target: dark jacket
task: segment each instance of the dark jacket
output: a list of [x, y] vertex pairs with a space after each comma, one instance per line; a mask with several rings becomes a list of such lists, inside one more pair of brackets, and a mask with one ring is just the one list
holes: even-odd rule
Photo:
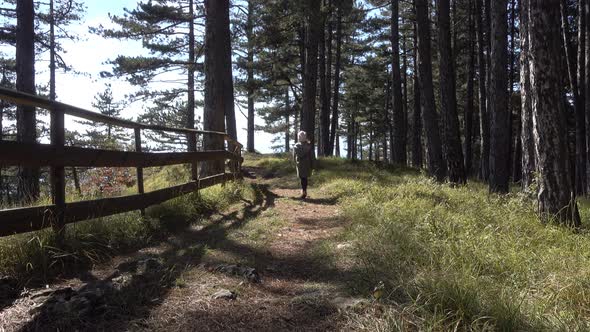
[[294, 147], [293, 151], [293, 155], [296, 162], [297, 173], [300, 178], [306, 178], [310, 176], [312, 171], [315, 158], [314, 150], [312, 145], [306, 142], [304, 143], [298, 142]]

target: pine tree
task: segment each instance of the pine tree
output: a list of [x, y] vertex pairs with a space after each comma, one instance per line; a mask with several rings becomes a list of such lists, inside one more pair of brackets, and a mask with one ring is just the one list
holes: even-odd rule
[[[16, 42], [16, 86], [17, 90], [35, 95], [35, 56], [34, 5], [32, 0], [17, 1], [16, 11], [17, 15]], [[28, 143], [36, 143], [36, 124], [35, 107], [20, 105], [17, 108], [17, 141]], [[39, 168], [21, 167], [19, 174], [18, 194], [21, 201], [26, 202], [31, 202], [36, 200], [39, 196]]]
[[[129, 96], [130, 101], [142, 101], [151, 104], [138, 120], [154, 124], [176, 127], [196, 128], [195, 109], [201, 102], [195, 100], [195, 91], [202, 89], [195, 77], [195, 72], [202, 71], [203, 66], [196, 61], [202, 56], [203, 44], [197, 41], [194, 26], [199, 18], [203, 17], [192, 0], [181, 1], [157, 0], [153, 1], [140, 1], [134, 10], [125, 9], [126, 14], [122, 16], [110, 16], [112, 22], [118, 25], [119, 29], [106, 29], [102, 27], [95, 27], [90, 30], [108, 38], [141, 41], [148, 55], [128, 56], [119, 55], [111, 61], [113, 73], [103, 72], [103, 77], [125, 77], [129, 83], [137, 87], [138, 91]], [[197, 149], [194, 135], [190, 134], [181, 141], [177, 135], [163, 135], [159, 137], [147, 132], [148, 138], [173, 146], [186, 145], [190, 151]], [[170, 88], [154, 88], [153, 84], [162, 81], [167, 82]], [[178, 79], [170, 79], [170, 75], [177, 75]]]
[[574, 189], [569, 176], [569, 162], [565, 114], [561, 100], [561, 92], [560, 51], [561, 47], [559, 25], [560, 17], [559, 0], [544, 1], [538, 0], [530, 0], [529, 6], [528, 28], [530, 53], [531, 91], [533, 102], [533, 116], [536, 156], [539, 163], [539, 190], [538, 195], [539, 213], [542, 219], [546, 221], [555, 218], [562, 223], [576, 227], [580, 225], [580, 217], [574, 195]]
[[508, 49], [507, 30], [507, 0], [496, 0], [491, 3], [491, 49], [490, 86], [490, 138], [490, 192], [508, 193], [509, 189], [509, 169], [511, 137], [510, 126], [510, 119], [508, 103], [508, 65], [507, 61], [508, 57], [507, 50]]
[[[233, 111], [233, 89], [228, 89], [232, 84], [230, 33], [229, 18], [229, 0], [205, 0], [206, 16], [205, 61], [205, 106], [203, 120], [204, 130], [224, 132], [226, 125], [223, 120], [229, 121], [228, 114]], [[224, 172], [224, 162], [217, 161], [202, 163], [201, 172], [201, 177], [217, 174]], [[217, 135], [205, 135], [203, 145], [204, 150], [224, 150], [224, 139]], [[233, 126], [235, 129], [235, 118]]]
[[446, 150], [449, 180], [454, 183], [464, 183], [466, 179], [461, 143], [459, 123], [457, 112], [456, 87], [455, 78], [455, 68], [451, 41], [450, 0], [439, 0], [437, 4], [438, 6], [438, 39], [440, 59], [440, 81], [441, 109], [443, 116]]
[[442, 146], [439, 129], [438, 117], [436, 109], [432, 74], [431, 51], [431, 38], [428, 8], [428, 1], [424, 0], [415, 0], [416, 11], [417, 29], [418, 61], [418, 74], [420, 86], [422, 116], [426, 137], [428, 152], [428, 172], [439, 181], [443, 181], [446, 175], [446, 168], [443, 161], [442, 150]]
[[[122, 128], [108, 124], [104, 124], [100, 122], [96, 122], [80, 121], [80, 123], [92, 128], [85, 133], [89, 139], [88, 143], [90, 146], [106, 148], [105, 147], [115, 148], [121, 145], [128, 138]], [[101, 114], [112, 117], [119, 117], [124, 104], [120, 102], [115, 101], [110, 84], [105, 84], [105, 90], [96, 94], [92, 103], [92, 107], [100, 112]]]

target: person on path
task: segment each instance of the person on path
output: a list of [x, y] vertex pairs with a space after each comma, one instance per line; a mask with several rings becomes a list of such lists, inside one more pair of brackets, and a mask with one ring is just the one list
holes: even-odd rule
[[298, 134], [298, 143], [295, 144], [293, 151], [293, 156], [296, 163], [297, 174], [300, 179], [301, 185], [301, 194], [300, 198], [304, 200], [307, 196], [308, 179], [311, 175], [313, 169], [313, 165], [315, 160], [315, 155], [313, 147], [308, 139], [305, 131], [300, 131]]

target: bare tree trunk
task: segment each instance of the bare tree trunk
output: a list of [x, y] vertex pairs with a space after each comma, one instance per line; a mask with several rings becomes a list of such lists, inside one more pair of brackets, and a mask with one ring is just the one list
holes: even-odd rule
[[329, 155], [333, 155], [336, 142], [336, 133], [338, 125], [339, 109], [338, 111], [339, 103], [340, 74], [341, 68], [341, 59], [342, 37], [342, 12], [340, 8], [337, 8], [337, 15], [336, 38], [336, 55], [334, 73], [334, 80], [332, 104], [331, 131], [330, 129], [330, 151]]
[[[515, 107], [516, 114], [513, 121], [510, 123], [516, 122], [516, 129], [514, 132], [514, 150], [512, 162], [512, 178], [515, 183], [520, 182], [522, 177], [522, 142], [521, 138], [522, 124], [522, 108], [520, 104]], [[512, 39], [514, 40], [516, 35], [516, 26], [515, 22], [516, 18], [516, 7], [514, 0], [512, 0], [513, 4], [512, 13]], [[512, 60], [515, 61], [515, 54], [514, 41], [512, 41], [513, 44], [512, 49]], [[516, 69], [513, 65], [513, 72], [511, 78], [511, 82], [514, 78]], [[509, 104], [513, 105], [512, 100]]]
[[[247, 152], [255, 152], [255, 128], [255, 110], [254, 106], [255, 104], [254, 95], [255, 91], [254, 82], [254, 46], [253, 33], [254, 25], [253, 20], [254, 10], [252, 0], [248, 0], [248, 9], [246, 26], [247, 48], [247, 92], [248, 96], [247, 99], [248, 109], [247, 132]], [[288, 142], [287, 144], [287, 152], [288, 150]], [[288, 121], [288, 114], [287, 116], [287, 123]], [[287, 126], [287, 133], [288, 131], [288, 124]]]
[[326, 27], [326, 14], [322, 14], [321, 25], [321, 29], [319, 29], [319, 53], [320, 97], [320, 138], [319, 136], [320, 141], [318, 144], [319, 156], [325, 156], [329, 155], [329, 137], [330, 133], [329, 104], [328, 95], [330, 94], [329, 85], [326, 75], [326, 63], [327, 59], [326, 54], [325, 25]]
[[[326, 26], [328, 32], [326, 44], [327, 50], [326, 49], [327, 54], [326, 71], [326, 78], [327, 84], [326, 86], [327, 90], [328, 114], [332, 113], [331, 112], [331, 104], [332, 82], [332, 64], [333, 52], [332, 48], [333, 36], [333, 26], [332, 22], [333, 12], [332, 0], [327, 0], [327, 28]], [[329, 146], [328, 151], [328, 155], [330, 155], [333, 148]], [[328, 137], [328, 142], [330, 141]]]
[[534, 174], [536, 170], [535, 144], [533, 136], [532, 99], [532, 94], [529, 49], [530, 51], [529, 18], [528, 12], [530, 0], [521, 0], [520, 5], [520, 31], [521, 37], [520, 46], [521, 50], [520, 61], [521, 109], [521, 113], [522, 119], [521, 123], [522, 129], [521, 133], [522, 155], [522, 183], [523, 189], [530, 187], [534, 180]]
[[445, 124], [446, 152], [449, 180], [454, 183], [464, 183], [466, 180], [460, 134], [459, 121], [457, 111], [456, 90], [454, 63], [452, 49], [450, 11], [450, 0], [438, 0], [438, 42], [440, 58], [440, 87], [442, 112]]
[[[188, 72], [187, 90], [188, 90], [186, 118], [186, 124], [187, 128], [191, 129], [195, 127], [195, 112], [194, 114], [195, 106], [195, 67], [194, 63], [196, 62], [195, 49], [194, 17], [194, 4], [193, 0], [189, 0], [189, 47]], [[187, 136], [187, 148], [189, 152], [196, 151], [196, 135], [190, 132]], [[198, 178], [198, 164], [194, 162], [191, 166], [192, 179]]]
[[464, 142], [464, 159], [466, 176], [472, 173], [473, 153], [472, 149], [473, 145], [473, 124], [474, 102], [474, 90], [475, 68], [475, 40], [474, 36], [475, 30], [474, 26], [472, 2], [471, 0], [469, 2], [468, 44], [469, 54], [469, 66], [467, 79], [466, 98], [464, 113], [464, 133], [465, 137]]
[[417, 27], [414, 23], [414, 40], [413, 83], [413, 111], [412, 146], [412, 166], [418, 168], [422, 168], [423, 161], [422, 158], [422, 131], [421, 108], [421, 98], [418, 74], [418, 59], [417, 36]]
[[[16, 8], [17, 18], [16, 41], [16, 87], [18, 91], [35, 94], [35, 57], [34, 42], [35, 38], [34, 25], [34, 5], [32, 0], [22, 0], [17, 2]], [[21, 167], [19, 171], [18, 184], [18, 192], [19, 200], [25, 203], [33, 202], [39, 198], [39, 168]], [[34, 107], [19, 105], [17, 107], [17, 140], [26, 143], [36, 143], [36, 116]]]
[[566, 60], [569, 86], [573, 96], [576, 121], [576, 127], [575, 125], [576, 135], [575, 162], [571, 165], [574, 169], [574, 179], [577, 194], [584, 194], [586, 183], [586, 147], [585, 120], [584, 105], [579, 95], [578, 80], [576, 68], [577, 60], [570, 38], [570, 34], [567, 10], [567, 4], [565, 0], [561, 0], [560, 4], [561, 20], [561, 31], [564, 49], [566, 54]]
[[402, 112], [404, 117], [403, 121], [405, 129], [404, 132], [404, 137], [406, 154], [406, 166], [408, 162], [408, 132], [409, 128], [408, 109], [408, 91], [407, 82], [408, 84], [407, 71], [408, 66], [407, 62], [406, 43], [405, 38], [402, 38], [402, 87], [403, 85], [402, 93], [403, 91], [402, 98]]
[[559, 23], [560, 17], [559, 0], [530, 0], [530, 24], [529, 28], [530, 40], [531, 80], [533, 103], [534, 130], [536, 153], [539, 163], [539, 185], [538, 200], [540, 217], [545, 221], [556, 219], [565, 224], [576, 227], [580, 225], [580, 218], [575, 198], [574, 189], [569, 176], [569, 158], [565, 114], [561, 100], [560, 71], [560, 38]]
[[432, 74], [431, 51], [431, 35], [427, 0], [415, 0], [418, 37], [418, 62], [419, 64], [418, 73], [420, 85], [421, 97], [422, 116], [426, 135], [428, 154], [428, 172], [439, 181], [444, 181], [446, 174], [446, 168], [444, 164], [442, 153], [442, 146], [439, 129], [434, 93]]
[[336, 134], [335, 143], [335, 154], [333, 154], [337, 157], [340, 157], [340, 134], [337, 130]]
[[384, 120], [382, 125], [383, 137], [383, 142], [382, 140], [383, 148], [383, 157], [385, 162], [391, 161], [388, 149], [388, 142], [387, 144], [388, 138], [392, 140], [392, 128], [389, 114], [390, 110], [389, 106], [390, 104], [390, 85], [388, 80], [386, 84], [384, 93], [385, 97], [383, 118]]
[[317, 57], [318, 53], [318, 41], [320, 34], [321, 23], [320, 20], [320, 1], [310, 0], [306, 0], [305, 5], [305, 18], [306, 22], [305, 49], [306, 52], [305, 61], [303, 87], [303, 100], [302, 123], [302, 128], [307, 134], [313, 146], [316, 140], [315, 133], [315, 121], [316, 111], [315, 106], [317, 87], [318, 61]]
[[391, 70], [392, 88], [393, 132], [392, 153], [392, 162], [399, 165], [407, 165], [406, 138], [406, 130], [407, 126], [405, 122], [405, 117], [403, 113], [403, 106], [401, 80], [400, 63], [400, 58], [399, 54], [400, 50], [399, 35], [399, 1], [392, 1], [391, 10], [391, 33], [392, 57], [392, 72]]
[[583, 75], [580, 80], [581, 95], [583, 95], [585, 112], [586, 142], [586, 180], [586, 193], [590, 193], [590, 159], [587, 157], [590, 156], [590, 40], [588, 40], [590, 37], [590, 0], [583, 0], [584, 8], [583, 13], [585, 24], [585, 37], [586, 35], [585, 47], [584, 64], [580, 68], [584, 74]]
[[289, 93], [289, 89], [288, 86], [285, 90], [285, 128], [286, 126], [285, 133], [285, 152], [289, 152], [290, 150], [290, 115], [291, 109], [290, 104]]
[[363, 141], [362, 133], [360, 123], [357, 123], [356, 127], [357, 129], [359, 143], [358, 144], [360, 152], [360, 159], [361, 161], [364, 160]]
[[585, 72], [586, 29], [586, 16], [584, 13], [586, 0], [579, 0], [578, 5], [579, 14], [578, 17], [578, 42], [577, 65], [577, 71], [576, 75], [579, 103], [579, 109], [576, 110], [576, 179], [576, 192], [580, 195], [585, 195], [587, 192], [588, 180], [586, 160], [587, 160], [587, 145], [586, 136], [588, 131], [586, 124], [587, 118], [585, 106], [586, 101], [585, 82], [584, 78]]
[[489, 117], [487, 103], [487, 92], [486, 88], [487, 84], [487, 77], [486, 58], [484, 51], [486, 48], [484, 37], [484, 32], [485, 28], [483, 24], [482, 15], [484, 15], [482, 8], [482, 0], [476, 0], [477, 45], [478, 43], [478, 60], [479, 82], [479, 102], [480, 124], [481, 152], [480, 168], [481, 178], [486, 181], [489, 177], [489, 164], [490, 142], [490, 138]]
[[[229, 101], [225, 94], [231, 94], [233, 98], [233, 91], [224, 91], [227, 87], [226, 81], [232, 82], [231, 71], [231, 60], [229, 18], [229, 0], [205, 0], [206, 18], [205, 51], [205, 105], [203, 119], [204, 130], [225, 132], [224, 118], [229, 107], [233, 108], [233, 99], [230, 105], [225, 104]], [[223, 173], [225, 168], [223, 161], [203, 162], [200, 177]], [[224, 150], [224, 139], [218, 135], [204, 135], [203, 145], [206, 150]]]
[[513, 147], [513, 138], [519, 136], [514, 134], [513, 133], [513, 124], [514, 120], [513, 107], [514, 83], [515, 71], [515, 55], [516, 50], [515, 46], [516, 26], [516, 0], [510, 0], [510, 41], [509, 52], [508, 93], [508, 98], [507, 102], [508, 106], [508, 120], [509, 126], [508, 130], [510, 134], [509, 143], [508, 177], [511, 177], [513, 173], [512, 166], [513, 168], [513, 153], [515, 149]]
[[490, 163], [490, 170], [489, 187], [491, 192], [505, 193], [509, 193], [509, 171], [510, 151], [509, 147], [511, 143], [510, 136], [510, 117], [508, 105], [508, 91], [507, 87], [508, 83], [507, 62], [507, 0], [494, 0], [491, 4], [491, 43], [490, 92], [490, 110], [491, 118]]

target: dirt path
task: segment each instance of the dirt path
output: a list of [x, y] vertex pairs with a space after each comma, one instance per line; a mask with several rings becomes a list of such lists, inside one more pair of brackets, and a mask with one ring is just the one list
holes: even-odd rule
[[[254, 202], [247, 202], [231, 211], [213, 217], [213, 221], [205, 226], [195, 226], [172, 237], [160, 245], [143, 249], [133, 254], [115, 258], [110, 262], [74, 279], [64, 280], [52, 286], [40, 297], [38, 291], [28, 294], [0, 313], [0, 330], [15, 331], [70, 329], [91, 330], [246, 331], [277, 331], [286, 330], [309, 331], [337, 330], [342, 328], [342, 309], [355, 300], [342, 295], [347, 272], [346, 268], [326, 263], [321, 248], [322, 240], [335, 236], [340, 232], [343, 223], [335, 200], [312, 189], [308, 200], [297, 200], [298, 191], [274, 179], [263, 179], [259, 175], [254, 182], [260, 192]], [[227, 290], [236, 299], [212, 298], [220, 290]], [[63, 295], [63, 290], [69, 287], [75, 295]], [[76, 302], [90, 301], [89, 308]], [[66, 309], [62, 309], [60, 302], [66, 302]], [[81, 300], [79, 294], [90, 294]]]

